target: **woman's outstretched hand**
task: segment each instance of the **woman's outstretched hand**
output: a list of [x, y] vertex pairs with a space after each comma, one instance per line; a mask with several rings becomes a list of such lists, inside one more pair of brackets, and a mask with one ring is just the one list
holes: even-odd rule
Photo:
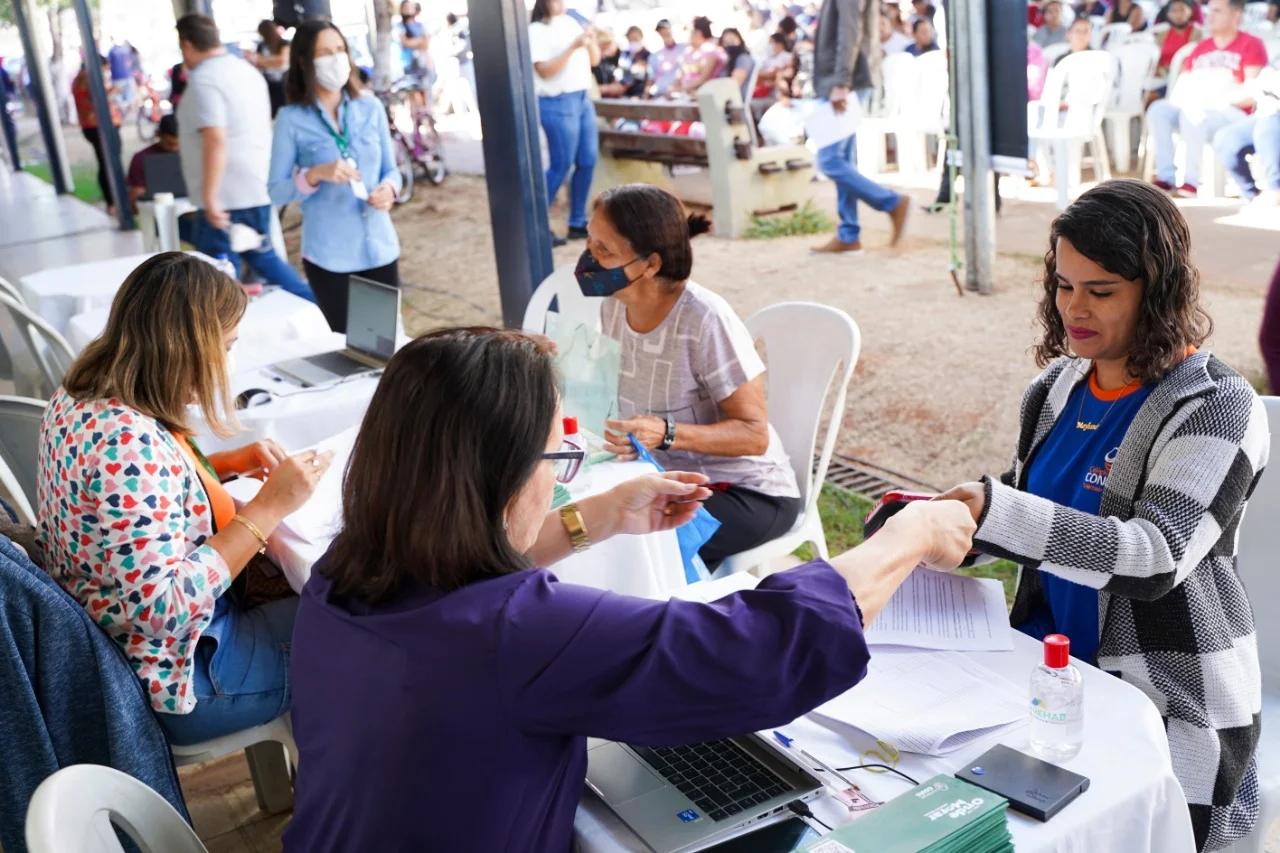
[[704, 475], [686, 472], [669, 472], [638, 477], [616, 486], [604, 495], [612, 511], [614, 533], [640, 535], [678, 528], [692, 520], [702, 502], [712, 494], [704, 485], [708, 481]]

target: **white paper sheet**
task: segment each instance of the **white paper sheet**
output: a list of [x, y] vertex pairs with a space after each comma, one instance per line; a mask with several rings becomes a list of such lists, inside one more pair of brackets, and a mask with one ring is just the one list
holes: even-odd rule
[[866, 678], [853, 688], [818, 708], [815, 713], [852, 725], [895, 746], [899, 751], [938, 756], [948, 754], [994, 731], [1025, 723], [1028, 716], [1026, 688], [1021, 689], [957, 652], [913, 650], [895, 647], [879, 647], [873, 651]]
[[837, 114], [828, 100], [806, 101], [802, 107], [804, 115], [804, 124], [808, 140], [820, 149], [841, 141], [855, 134], [863, 118], [860, 103], [852, 93], [847, 97], [845, 110]]
[[313, 543], [326, 542], [334, 536], [341, 522], [342, 485], [344, 473], [352, 451], [358, 427], [353, 427], [315, 446], [317, 452], [334, 451], [334, 458], [330, 467], [318, 483], [315, 492], [305, 505], [282, 521], [283, 526]]
[[1014, 648], [1002, 584], [999, 580], [972, 578], [917, 568], [899, 588], [886, 606], [867, 628], [865, 635], [869, 645], [890, 645], [962, 651], [1006, 651]]

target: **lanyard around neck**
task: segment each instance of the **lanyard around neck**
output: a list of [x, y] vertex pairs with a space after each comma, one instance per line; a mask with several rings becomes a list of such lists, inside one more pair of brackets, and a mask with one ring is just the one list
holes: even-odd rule
[[342, 130], [338, 132], [328, 120], [324, 111], [317, 105], [317, 110], [320, 114], [322, 124], [333, 138], [336, 144], [341, 158], [346, 160], [349, 156], [350, 146], [347, 133], [347, 119], [348, 113], [346, 99], [339, 103], [338, 113]]

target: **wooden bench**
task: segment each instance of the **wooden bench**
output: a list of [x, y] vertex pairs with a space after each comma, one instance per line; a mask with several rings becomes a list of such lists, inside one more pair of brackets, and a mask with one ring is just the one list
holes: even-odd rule
[[[809, 199], [814, 157], [801, 145], [761, 146], [754, 143], [752, 130], [746, 119], [739, 87], [731, 78], [712, 80], [699, 89], [697, 102], [646, 101], [604, 98], [594, 103], [601, 126], [599, 133], [600, 157], [593, 180], [592, 195], [619, 185], [638, 181], [665, 187], [687, 201], [712, 206], [715, 235], [736, 238], [750, 225], [752, 215], [795, 208]], [[614, 128], [619, 119], [640, 122], [649, 121], [678, 123], [701, 122], [705, 130], [705, 139]], [[706, 168], [710, 177], [709, 194], [677, 179], [672, 167], [691, 166]]]

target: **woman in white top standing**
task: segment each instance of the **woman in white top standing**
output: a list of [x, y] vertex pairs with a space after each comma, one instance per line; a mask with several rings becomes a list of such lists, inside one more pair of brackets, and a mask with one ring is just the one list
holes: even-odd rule
[[[593, 30], [565, 12], [565, 0], [536, 0], [531, 15], [529, 39], [541, 124], [547, 136], [550, 159], [546, 180], [549, 201], [553, 201], [572, 167], [573, 175], [570, 185], [570, 212], [567, 231], [569, 239], [586, 239], [586, 207], [598, 154], [598, 135], [595, 112], [587, 93], [593, 80], [592, 67], [600, 62], [599, 48]], [[553, 236], [554, 245], [563, 245], [565, 240]]]

